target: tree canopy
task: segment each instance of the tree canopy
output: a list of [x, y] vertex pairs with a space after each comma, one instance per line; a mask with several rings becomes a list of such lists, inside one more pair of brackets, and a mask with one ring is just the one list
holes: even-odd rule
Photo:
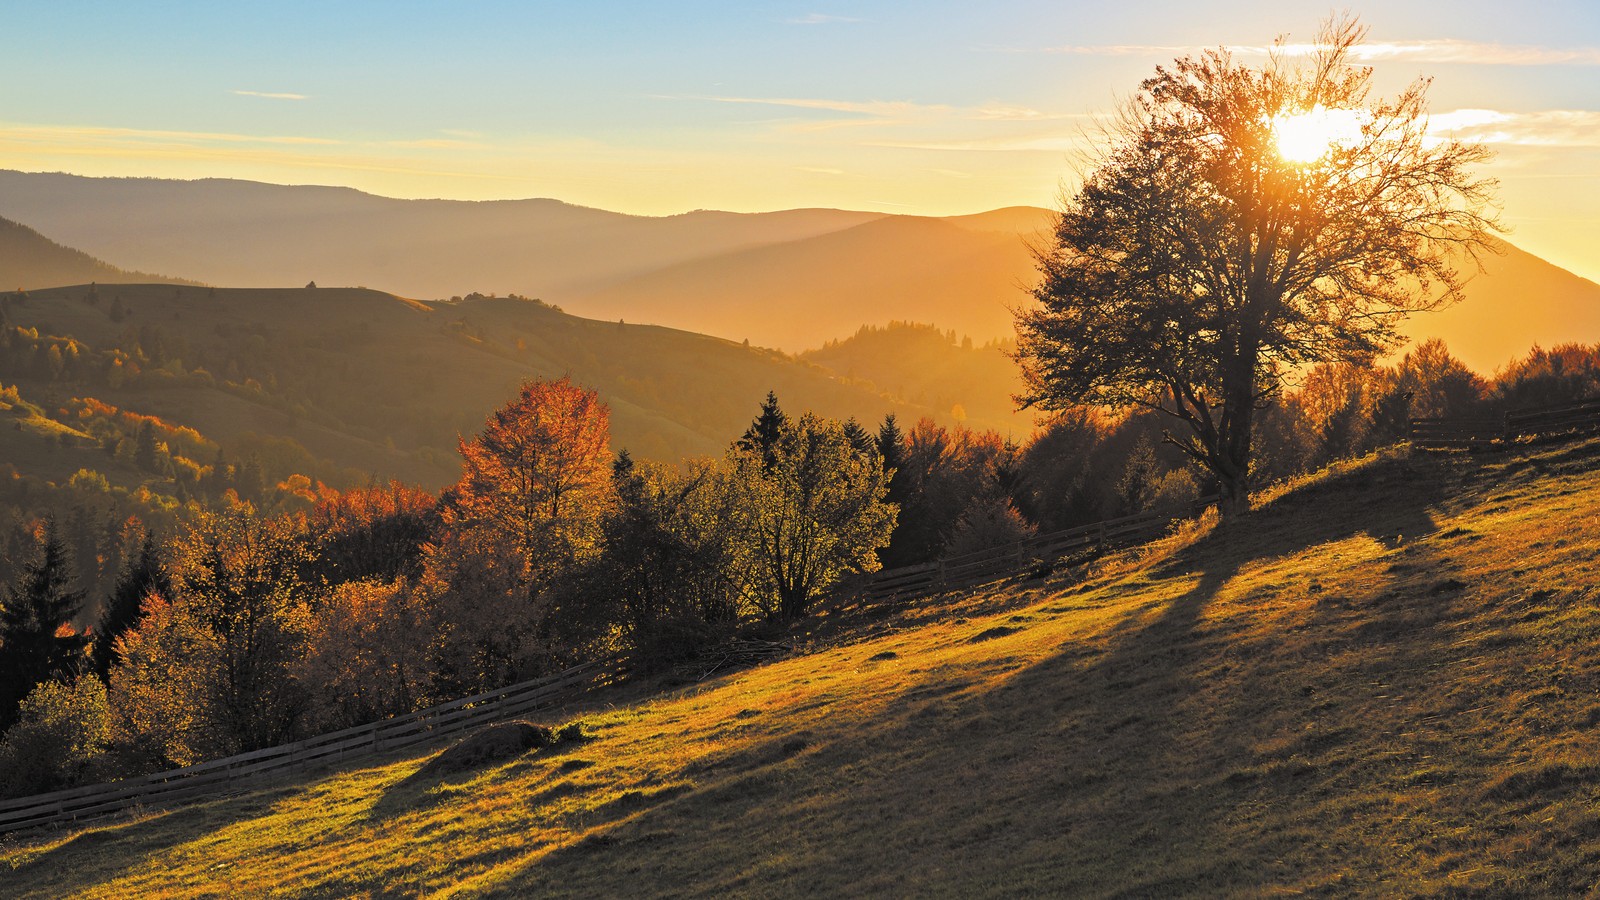
[[1213, 474], [1222, 487], [1224, 514], [1248, 509], [1254, 412], [1294, 370], [1323, 360], [1364, 360], [1397, 344], [1396, 325], [1408, 312], [1449, 304], [1461, 297], [1460, 262], [1475, 260], [1496, 224], [1487, 207], [1495, 184], [1471, 173], [1489, 154], [1481, 145], [1437, 139], [1427, 133], [1426, 80], [1418, 80], [1393, 100], [1371, 99], [1371, 70], [1351, 63], [1366, 30], [1352, 19], [1332, 19], [1308, 53], [1297, 53], [1281, 38], [1262, 67], [1247, 66], [1220, 48], [1158, 68], [1109, 128], [1109, 149], [1059, 216], [1052, 245], [1039, 251], [1038, 307], [1018, 312], [1018, 356], [1026, 379], [1022, 403], [1056, 411], [1083, 403], [1156, 408], [1182, 421], [1187, 428], [1166, 438]]

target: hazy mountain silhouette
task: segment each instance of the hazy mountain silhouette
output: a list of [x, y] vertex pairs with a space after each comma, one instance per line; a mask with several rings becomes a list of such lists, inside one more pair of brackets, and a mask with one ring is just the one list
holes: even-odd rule
[[397, 200], [337, 187], [275, 185], [226, 179], [188, 181], [0, 171], [0, 212], [91, 254], [146, 270], [177, 271], [209, 283], [245, 287], [299, 285], [313, 279], [326, 284], [360, 284], [408, 295], [437, 299], [473, 292], [518, 293], [558, 302], [619, 280], [691, 259], [756, 245], [800, 239], [879, 218], [880, 214], [831, 210], [794, 210], [756, 215], [703, 211], [658, 218], [625, 215], [543, 199], [474, 202], [445, 200]]
[[100, 281], [141, 281], [181, 283], [180, 279], [125, 271], [80, 251], [58, 244], [26, 225], [0, 218], [0, 285], [5, 289], [29, 290], [44, 287]]
[[[546, 200], [476, 202], [387, 199], [344, 188], [282, 186], [227, 180], [102, 179], [0, 171], [0, 213], [116, 264], [231, 285], [363, 284], [410, 296], [441, 298], [476, 291], [533, 295], [582, 316], [659, 324], [797, 352], [894, 320], [932, 322], [982, 343], [1013, 336], [1011, 308], [1030, 302], [1025, 289], [1037, 279], [1030, 245], [1049, 244], [1050, 211], [1017, 206], [968, 216], [933, 218], [828, 210], [740, 214], [701, 211], [662, 218], [623, 215]], [[1509, 245], [1504, 256], [1490, 257], [1458, 307], [1414, 318], [1404, 330], [1417, 338], [1439, 336], [1470, 365], [1488, 372], [1538, 344], [1600, 341], [1600, 286]], [[97, 274], [69, 280], [110, 280]]]
[[[1463, 302], [1436, 312], [1418, 313], [1406, 322], [1401, 331], [1419, 341], [1433, 336], [1444, 340], [1454, 354], [1475, 369], [1487, 374], [1505, 366], [1512, 358], [1523, 355], [1535, 344], [1548, 348], [1562, 343], [1600, 343], [1600, 285], [1505, 242], [1499, 242], [1504, 255], [1483, 257], [1484, 273], [1471, 275]], [[1462, 265], [1463, 272], [1474, 273], [1470, 263]]]

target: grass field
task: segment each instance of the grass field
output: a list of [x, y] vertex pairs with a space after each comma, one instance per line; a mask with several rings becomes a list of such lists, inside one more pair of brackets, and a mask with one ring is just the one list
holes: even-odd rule
[[1082, 572], [932, 600], [912, 610], [850, 610], [804, 653], [719, 679], [580, 714], [594, 741], [457, 776], [420, 776], [427, 754], [331, 773], [241, 796], [62, 833], [12, 839], [0, 849], [0, 894], [13, 897], [252, 896], [1037, 895], [1571, 895], [1591, 890], [1600, 874], [1600, 442], [1477, 458], [1426, 458], [1393, 450], [1278, 490], [1250, 520], [1222, 530], [1198, 528]]

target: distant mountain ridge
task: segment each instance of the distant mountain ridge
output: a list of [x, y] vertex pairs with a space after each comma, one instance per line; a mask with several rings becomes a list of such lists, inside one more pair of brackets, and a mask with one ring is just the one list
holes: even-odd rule
[[0, 289], [29, 290], [60, 285], [104, 281], [136, 281], [174, 283], [187, 283], [180, 279], [123, 270], [81, 251], [56, 243], [28, 226], [0, 217]]
[[[931, 322], [981, 343], [1013, 337], [1012, 309], [1032, 302], [1027, 290], [1037, 278], [1032, 247], [1049, 246], [1053, 214], [1044, 208], [1014, 207], [943, 218], [815, 209], [745, 214], [701, 211], [660, 218], [624, 215], [547, 200], [486, 201], [396, 200], [333, 187], [294, 187], [225, 180], [105, 179], [0, 171], [0, 213], [116, 265], [166, 272], [230, 287], [353, 283], [412, 297], [440, 299], [476, 291], [537, 297], [585, 317], [659, 324], [798, 353], [890, 321]], [[1418, 314], [1403, 329], [1412, 338], [1441, 337], [1466, 363], [1488, 374], [1536, 345], [1600, 341], [1600, 286], [1508, 244], [1468, 285], [1466, 301], [1442, 312]], [[92, 275], [71, 281], [112, 280]]]
[[28, 173], [0, 170], [0, 216], [8, 216], [89, 254], [145, 269], [180, 272], [208, 283], [238, 287], [282, 287], [314, 281], [329, 284], [359, 284], [404, 295], [438, 300], [471, 292], [518, 293], [558, 302], [619, 280], [691, 259], [758, 245], [800, 239], [881, 218], [881, 214], [817, 209], [758, 214], [700, 211], [660, 218], [625, 215], [546, 199], [490, 201], [398, 200], [340, 187], [278, 185], [223, 179], [188, 181], [135, 178], [93, 178], [57, 173]]

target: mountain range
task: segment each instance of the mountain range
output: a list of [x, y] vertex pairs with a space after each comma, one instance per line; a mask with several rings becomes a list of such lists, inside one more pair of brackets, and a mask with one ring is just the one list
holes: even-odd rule
[[[1011, 338], [1012, 308], [1031, 302], [1026, 291], [1035, 278], [1032, 248], [1048, 240], [1051, 212], [1027, 206], [946, 219], [818, 209], [748, 214], [702, 211], [664, 217], [630, 216], [545, 200], [496, 201], [395, 200], [343, 188], [272, 185], [230, 180], [173, 181], [0, 171], [0, 214], [113, 265], [174, 274], [221, 286], [362, 285], [403, 296], [437, 300], [477, 292], [529, 295], [584, 317], [657, 324], [798, 352], [892, 320], [928, 322], [983, 343]], [[1445, 311], [1418, 315], [1405, 328], [1414, 339], [1441, 337], [1466, 363], [1487, 374], [1536, 344], [1600, 341], [1600, 286], [1505, 243], [1467, 287], [1467, 300]], [[15, 274], [13, 259], [0, 257], [0, 285], [45, 286]]]

